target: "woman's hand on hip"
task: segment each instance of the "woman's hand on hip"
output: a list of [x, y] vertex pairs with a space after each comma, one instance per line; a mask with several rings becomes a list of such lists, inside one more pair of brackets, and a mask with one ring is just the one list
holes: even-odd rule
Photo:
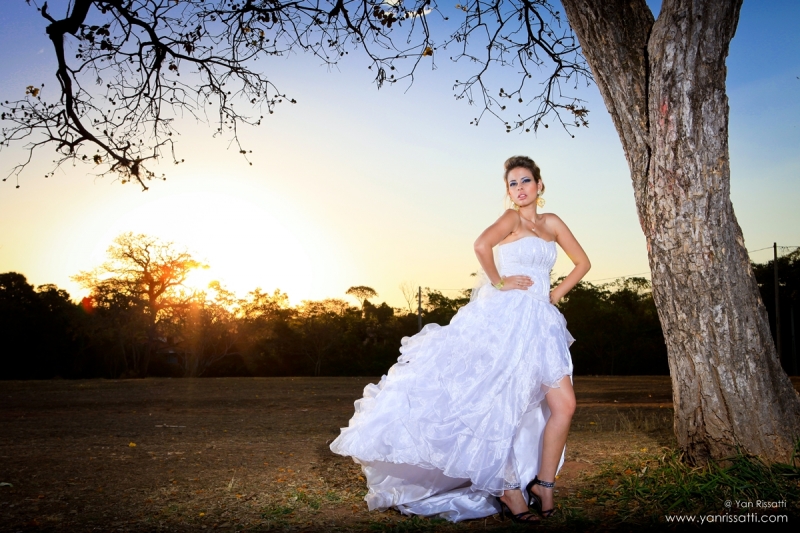
[[511, 276], [503, 277], [504, 281], [503, 287], [500, 289], [504, 291], [511, 290], [526, 290], [534, 284], [534, 282], [529, 276], [521, 275], [515, 275]]

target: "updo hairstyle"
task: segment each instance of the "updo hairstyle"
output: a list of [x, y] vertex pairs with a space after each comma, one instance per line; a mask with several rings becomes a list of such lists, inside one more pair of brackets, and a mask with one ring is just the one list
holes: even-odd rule
[[[538, 184], [542, 181], [540, 169], [532, 159], [526, 156], [513, 156], [505, 161], [504, 166], [505, 170], [504, 175], [504, 181], [506, 185], [506, 189], [508, 190], [508, 183], [507, 179], [510, 171], [516, 168], [522, 167], [530, 171], [536, 183]], [[543, 195], [545, 189], [543, 182], [541, 192]]]

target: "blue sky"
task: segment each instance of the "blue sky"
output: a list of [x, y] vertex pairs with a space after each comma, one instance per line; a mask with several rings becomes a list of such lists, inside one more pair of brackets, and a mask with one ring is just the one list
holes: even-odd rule
[[[148, 232], [186, 245], [211, 264], [212, 274], [241, 293], [258, 286], [285, 289], [295, 303], [303, 298], [342, 297], [350, 285], [371, 285], [392, 305], [403, 304], [398, 285], [404, 281], [445, 290], [471, 286], [469, 274], [478, 268], [471, 247], [476, 236], [503, 212], [502, 161], [514, 154], [528, 154], [540, 164], [547, 187], [547, 210], [561, 215], [592, 258], [593, 268], [586, 279], [598, 280], [648, 271], [645, 243], [636, 216], [628, 170], [617, 135], [595, 86], [580, 91], [591, 109], [589, 130], [579, 129], [574, 140], [555, 127], [535, 134], [505, 133], [501, 123], [486, 118], [478, 128], [468, 125], [477, 110], [452, 97], [452, 83], [464, 70], [437, 56], [437, 69], [420, 68], [414, 84], [376, 89], [363, 57], [352, 54], [338, 68], [328, 69], [314, 58], [302, 55], [266, 60], [263, 65], [283, 90], [299, 101], [295, 106], [280, 106], [261, 127], [243, 130], [244, 143], [254, 150], [251, 168], [223, 138], [212, 139], [210, 127], [182, 123], [179, 152], [188, 162], [180, 167], [162, 166], [169, 178], [142, 194], [134, 187], [94, 176], [88, 167], [67, 167], [48, 180], [41, 177], [50, 168], [48, 156], [39, 158], [21, 178], [19, 190], [12, 179], [0, 186], [0, 271], [19, 270], [35, 284], [54, 282], [80, 296], [68, 276], [97, 265], [114, 236], [126, 230]], [[799, 1], [745, 2], [728, 61], [732, 199], [749, 250], [772, 245], [800, 245], [798, 126], [800, 81]], [[56, 87], [52, 54], [41, 17], [22, 0], [9, 0], [0, 15], [0, 99], [20, 96], [28, 84]], [[21, 152], [10, 149], [0, 153], [0, 170], [8, 169]], [[565, 274], [570, 265], [561, 257], [554, 271]], [[755, 260], [767, 260], [769, 251], [753, 254]], [[50, 1], [54, 13], [65, 3]]]

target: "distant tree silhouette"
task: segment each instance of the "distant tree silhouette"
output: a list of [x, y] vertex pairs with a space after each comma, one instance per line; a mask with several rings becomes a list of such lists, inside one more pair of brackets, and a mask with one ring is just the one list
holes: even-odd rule
[[73, 279], [91, 291], [92, 304], [94, 308], [122, 327], [119, 331], [127, 331], [119, 340], [124, 343], [123, 354], [126, 368], [137, 375], [145, 376], [153, 353], [163, 335], [160, 326], [163, 320], [172, 315], [179, 309], [188, 306], [194, 295], [183, 285], [190, 271], [206, 266], [195, 260], [186, 250], [179, 250], [171, 243], [162, 241], [157, 238], [141, 234], [125, 233], [116, 238], [107, 251], [109, 260], [96, 269], [74, 275]]
[[362, 311], [369, 298], [374, 298], [378, 296], [378, 294], [375, 290], [370, 287], [366, 286], [354, 286], [347, 289], [346, 294], [352, 296], [357, 299], [361, 306], [362, 306]]
[[184, 305], [170, 307], [170, 319], [165, 321], [165, 329], [172, 341], [171, 346], [179, 356], [179, 361], [185, 377], [200, 377], [216, 363], [232, 354], [241, 332], [237, 318], [241, 303], [232, 292], [226, 289], [218, 282], [212, 282], [208, 289], [214, 294], [210, 297], [206, 292], [193, 295]]
[[464, 290], [460, 296], [453, 298], [445, 296], [442, 292], [426, 287], [423, 291], [423, 313], [422, 318], [424, 324], [431, 323], [437, 323], [441, 325], [447, 325], [460, 308], [470, 302], [470, 290]]
[[412, 313], [416, 311], [418, 300], [418, 288], [415, 284], [408, 281], [404, 281], [399, 286], [400, 289], [407, 306], [407, 312]]
[[326, 299], [321, 301], [304, 301], [299, 308], [294, 320], [296, 330], [299, 334], [299, 344], [300, 352], [312, 363], [314, 377], [321, 375], [323, 362], [334, 352], [337, 346], [342, 343], [347, 332], [347, 314], [352, 313], [352, 309], [345, 301], [338, 299]]
[[28, 282], [24, 275], [14, 272], [0, 273], [0, 362], [0, 379], [44, 379], [56, 376], [69, 377], [81, 370], [75, 366], [80, 362], [87, 340], [82, 336], [81, 327], [82, 312], [79, 306], [71, 302], [68, 293], [52, 285], [43, 285], [36, 288]]

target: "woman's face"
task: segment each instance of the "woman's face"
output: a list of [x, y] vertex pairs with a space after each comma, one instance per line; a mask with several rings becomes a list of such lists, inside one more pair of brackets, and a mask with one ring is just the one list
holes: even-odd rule
[[517, 206], [522, 207], [530, 205], [536, 202], [540, 185], [536, 183], [530, 170], [523, 167], [517, 167], [509, 171], [507, 178], [508, 193], [511, 199]]

